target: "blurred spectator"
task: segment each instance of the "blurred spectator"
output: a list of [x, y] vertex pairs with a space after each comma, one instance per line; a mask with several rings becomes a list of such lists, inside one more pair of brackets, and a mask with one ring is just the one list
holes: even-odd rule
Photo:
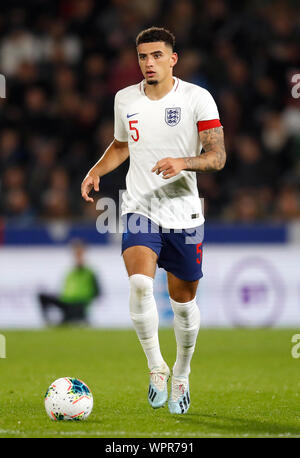
[[199, 194], [201, 198], [204, 198], [205, 204], [205, 215], [209, 214], [211, 218], [217, 219], [220, 215], [220, 212], [225, 201], [227, 196], [222, 193], [222, 188], [218, 180], [217, 174], [198, 174], [197, 179]]
[[22, 27], [15, 27], [3, 41], [0, 48], [0, 62], [3, 73], [8, 76], [14, 75], [20, 64], [25, 61], [34, 62], [38, 60], [40, 56], [40, 51], [39, 43], [33, 35]]
[[291, 222], [296, 220], [300, 218], [300, 208], [299, 189], [292, 185], [285, 185], [280, 189], [279, 194], [276, 200], [275, 215], [275, 220], [281, 222]]
[[87, 315], [89, 307], [95, 298], [101, 296], [102, 292], [99, 281], [92, 269], [87, 266], [84, 258], [86, 249], [82, 241], [75, 239], [72, 243], [72, 248], [74, 260], [74, 265], [66, 275], [64, 279], [61, 293], [57, 296], [43, 293], [39, 293], [39, 299], [43, 315], [45, 320], [48, 324], [52, 324], [51, 319], [51, 309], [55, 308], [60, 310], [62, 315], [60, 323], [65, 324], [74, 323], [87, 324]]
[[137, 53], [133, 47], [128, 47], [121, 50], [116, 60], [112, 65], [109, 77], [109, 89], [112, 94], [115, 94], [118, 90], [136, 83], [141, 79], [141, 72], [138, 64], [137, 57]]
[[223, 216], [226, 221], [236, 223], [245, 223], [247, 224], [256, 222], [261, 219], [261, 212], [260, 203], [257, 198], [256, 192], [252, 189], [239, 189], [235, 194], [230, 204], [224, 212]]
[[74, 64], [80, 59], [81, 53], [81, 43], [79, 38], [74, 35], [70, 35], [67, 30], [67, 25], [62, 19], [58, 19], [50, 24], [48, 30], [48, 35], [44, 37], [42, 42], [43, 50], [43, 58], [48, 61], [51, 61], [57, 64], [63, 63]]
[[[178, 0], [169, 4], [170, 8], [164, 18], [163, 26], [172, 31], [175, 31], [176, 41], [179, 50], [181, 50], [188, 46], [192, 45], [193, 30], [195, 26], [196, 8], [196, 3], [191, 0]], [[180, 27], [177, 25], [180, 24]]]
[[231, 154], [234, 144], [236, 136], [243, 126], [242, 121], [242, 109], [241, 105], [237, 96], [233, 91], [225, 89], [220, 92], [219, 101], [220, 99], [220, 107], [219, 109], [223, 127], [224, 128], [226, 147], [227, 154]]
[[62, 190], [54, 188], [48, 188], [42, 197], [41, 205], [42, 205], [41, 211], [41, 215], [44, 220], [48, 222], [55, 220], [69, 220], [72, 215], [71, 207], [69, 198]]
[[84, 90], [88, 98], [92, 99], [98, 103], [101, 103], [105, 97], [107, 89], [107, 74], [108, 70], [106, 67], [106, 62], [104, 56], [97, 54], [92, 54], [87, 57], [84, 63], [83, 76], [82, 75]]
[[0, 172], [3, 172], [8, 166], [15, 165], [19, 164], [24, 162], [27, 157], [26, 151], [24, 147], [22, 146], [20, 136], [16, 130], [8, 128], [9, 129], [3, 129], [0, 133]]
[[298, 100], [298, 104], [296, 106], [296, 103], [287, 105], [284, 109], [282, 113], [282, 119], [283, 123], [289, 134], [299, 138], [300, 136], [300, 118], [299, 99], [295, 99]]
[[263, 186], [266, 182], [268, 185], [272, 171], [267, 170], [266, 160], [264, 159], [261, 147], [257, 139], [248, 134], [243, 134], [236, 137], [235, 146], [236, 163], [235, 168], [235, 176], [232, 183], [236, 188], [243, 187], [258, 187]]
[[201, 86], [206, 88], [207, 84], [206, 78], [201, 70], [201, 66], [204, 65], [203, 58], [197, 49], [190, 48], [185, 51], [180, 57], [178, 62], [176, 65], [176, 76], [181, 79]]
[[297, 169], [296, 169], [298, 157], [297, 151], [296, 140], [294, 136], [290, 134], [283, 120], [283, 117], [281, 113], [276, 111], [266, 113], [262, 120], [262, 131], [261, 135], [262, 143], [268, 156], [268, 162], [276, 169], [277, 175], [274, 179], [278, 180], [286, 175], [297, 174]]
[[24, 119], [22, 124], [22, 128], [24, 133], [24, 137], [27, 137], [32, 132], [37, 132], [42, 135], [50, 135], [55, 132], [55, 126], [53, 117], [46, 92], [43, 88], [37, 86], [33, 86], [25, 91], [24, 98]]
[[64, 65], [57, 67], [54, 77], [55, 90], [57, 93], [59, 95], [67, 93], [73, 93], [77, 88], [77, 80], [75, 72], [69, 67]]
[[30, 164], [28, 175], [29, 180], [28, 182], [28, 186], [32, 201], [40, 214], [41, 201], [42, 197], [48, 186], [49, 182], [49, 177], [51, 170], [55, 167], [58, 156], [58, 143], [52, 139], [46, 139], [43, 137], [31, 137], [29, 143], [29, 148], [31, 153]]
[[2, 181], [2, 187], [4, 190], [8, 190], [16, 188], [23, 188], [27, 185], [26, 178], [26, 174], [25, 169], [18, 165], [14, 165], [9, 167], [8, 167], [3, 174]]
[[[276, 0], [269, 2], [230, 2], [223, 0], [151, 0], [112, 0], [105, 2], [82, 0], [30, 2], [31, 8], [18, 2], [2, 10], [0, 25], [0, 64], [7, 83], [6, 99], [0, 99], [0, 160], [1, 188], [0, 207], [6, 219], [41, 220], [92, 218], [98, 213], [81, 204], [80, 183], [89, 167], [101, 156], [113, 137], [113, 103], [115, 93], [123, 87], [140, 82], [142, 76], [138, 66], [134, 39], [141, 29], [154, 25], [169, 27], [176, 37], [179, 61], [174, 70], [175, 76], [207, 88], [213, 95], [219, 108], [228, 157], [226, 167], [218, 175], [198, 175], [199, 194], [205, 197], [206, 219], [227, 219], [249, 221], [299, 218], [296, 203], [299, 199], [300, 175], [300, 116], [299, 99], [292, 95], [292, 76], [300, 73], [298, 46], [299, 29], [295, 2]], [[118, 191], [124, 186], [127, 162], [101, 181], [101, 192], [118, 200]], [[281, 186], [282, 181], [292, 183], [292, 189]]]
[[31, 207], [28, 193], [22, 188], [11, 188], [6, 194], [4, 213], [4, 217], [11, 223], [20, 224], [24, 225], [25, 224], [33, 223], [34, 219], [34, 213]]

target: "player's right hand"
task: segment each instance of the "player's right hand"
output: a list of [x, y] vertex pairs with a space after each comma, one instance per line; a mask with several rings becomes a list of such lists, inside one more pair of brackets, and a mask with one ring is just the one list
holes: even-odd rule
[[93, 188], [95, 191], [99, 191], [99, 187], [100, 177], [98, 176], [93, 176], [88, 174], [83, 181], [81, 185], [81, 194], [84, 200], [88, 202], [94, 202], [93, 198], [88, 195]]

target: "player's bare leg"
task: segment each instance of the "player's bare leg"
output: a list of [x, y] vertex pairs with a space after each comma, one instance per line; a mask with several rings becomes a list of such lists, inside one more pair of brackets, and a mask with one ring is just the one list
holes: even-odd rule
[[157, 256], [155, 252], [146, 246], [139, 245], [127, 248], [123, 253], [123, 257], [126, 269], [129, 277], [136, 274], [140, 274], [148, 276], [154, 279], [156, 268]]
[[170, 372], [161, 354], [160, 349], [158, 335], [158, 315], [157, 308], [153, 293], [153, 281], [155, 274], [157, 258], [156, 253], [149, 248], [144, 246], [132, 246], [123, 251], [123, 257], [128, 274], [130, 283], [130, 314], [139, 339], [148, 361], [148, 366], [150, 370], [150, 381], [148, 393], [148, 398], [150, 405], [154, 408], [162, 407], [165, 403], [168, 397], [167, 384]]
[[168, 285], [171, 305], [174, 313], [174, 328], [177, 345], [177, 354], [176, 361], [173, 367], [172, 382], [171, 392], [168, 403], [169, 409], [171, 413], [176, 413], [181, 414], [186, 413], [189, 407], [190, 403], [189, 382], [190, 364], [192, 358], [200, 325], [200, 313], [195, 298], [199, 280], [190, 282], [179, 279], [172, 274], [168, 272]]

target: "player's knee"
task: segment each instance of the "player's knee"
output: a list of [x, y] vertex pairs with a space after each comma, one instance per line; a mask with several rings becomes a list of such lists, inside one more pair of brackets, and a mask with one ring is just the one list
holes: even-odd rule
[[174, 313], [175, 319], [178, 326], [187, 330], [191, 330], [199, 329], [200, 325], [200, 311], [195, 298], [191, 301], [183, 303], [178, 302], [170, 298], [171, 300], [171, 305]]
[[192, 301], [195, 297], [195, 292], [196, 291], [187, 289], [183, 290], [178, 288], [174, 291], [174, 290], [170, 292], [170, 295], [175, 302], [180, 303], [186, 303]]
[[147, 296], [151, 294], [153, 294], [153, 280], [152, 278], [145, 275], [139, 274], [135, 274], [129, 277], [131, 294], [136, 295], [137, 299], [141, 299], [145, 296]]
[[132, 319], [136, 326], [142, 326], [146, 329], [150, 326], [152, 326], [152, 323], [157, 321], [157, 312], [153, 298], [153, 279], [144, 275], [140, 274], [136, 274], [131, 276], [130, 277], [130, 300], [129, 305], [130, 311], [130, 315]]

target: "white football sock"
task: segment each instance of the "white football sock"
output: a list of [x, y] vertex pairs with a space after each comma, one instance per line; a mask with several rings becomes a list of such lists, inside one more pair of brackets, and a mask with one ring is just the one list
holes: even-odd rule
[[156, 367], [160, 367], [165, 364], [160, 351], [158, 336], [158, 324], [159, 320], [158, 315], [157, 308], [153, 293], [153, 278], [140, 274], [135, 274], [129, 277], [130, 283], [130, 315], [139, 339], [148, 361], [148, 366], [150, 370]]
[[196, 302], [196, 297], [191, 301], [183, 303], [177, 302], [170, 298], [171, 305], [174, 313], [174, 328], [177, 345], [177, 354], [176, 361], [173, 367], [173, 375], [178, 377], [179, 376], [188, 377], [190, 370], [190, 364], [194, 351], [200, 324], [200, 312]]

